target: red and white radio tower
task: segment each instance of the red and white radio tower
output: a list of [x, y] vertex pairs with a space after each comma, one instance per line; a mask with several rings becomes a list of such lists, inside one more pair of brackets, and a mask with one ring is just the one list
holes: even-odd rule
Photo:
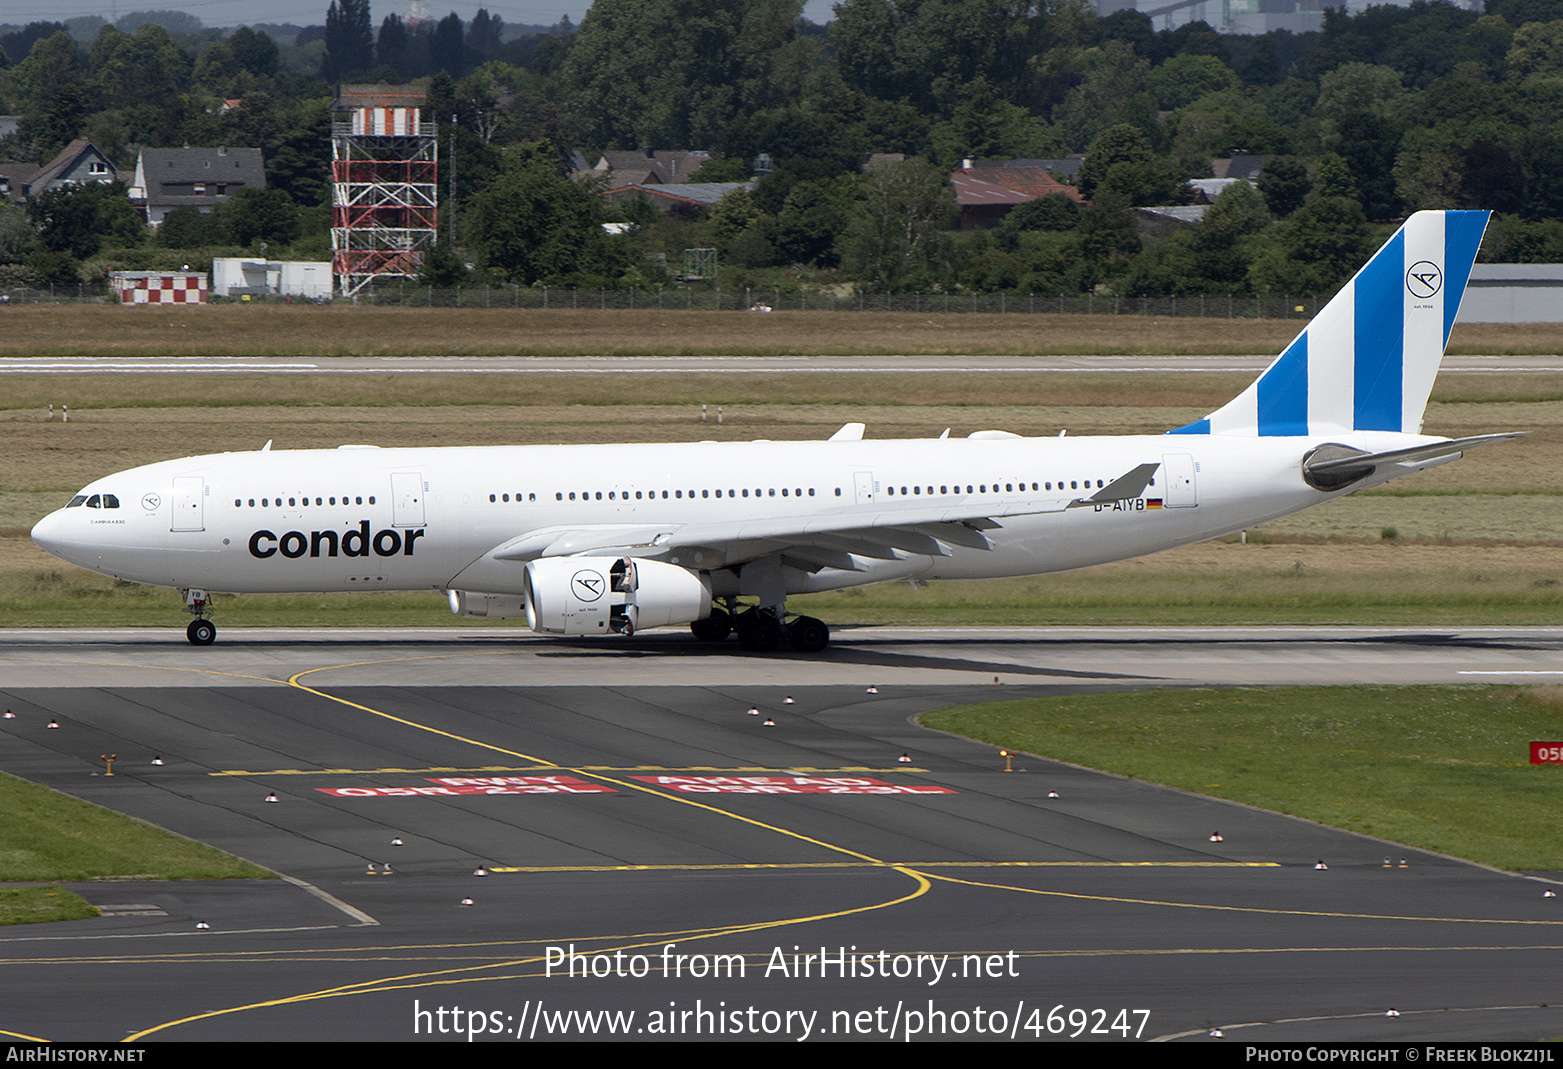
[[427, 92], [422, 86], [342, 85], [333, 107], [333, 269], [341, 296], [354, 296], [371, 286], [376, 277], [416, 277], [436, 239], [438, 171], [435, 123], [420, 119]]

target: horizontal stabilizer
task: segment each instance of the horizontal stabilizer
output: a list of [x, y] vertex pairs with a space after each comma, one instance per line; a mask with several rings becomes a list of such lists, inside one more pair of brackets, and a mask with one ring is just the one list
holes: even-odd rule
[[1135, 499], [1141, 497], [1160, 466], [1160, 463], [1145, 463], [1138, 466], [1123, 476], [1117, 479], [1088, 499], [1076, 499], [1066, 507], [1075, 508]]
[[1393, 464], [1412, 465], [1444, 457], [1458, 457], [1471, 448], [1519, 437], [1523, 431], [1447, 440], [1379, 453], [1368, 453], [1337, 445], [1324, 445], [1313, 451], [1304, 461], [1304, 476], [1310, 484], [1325, 490], [1338, 489], [1374, 473], [1380, 467]]

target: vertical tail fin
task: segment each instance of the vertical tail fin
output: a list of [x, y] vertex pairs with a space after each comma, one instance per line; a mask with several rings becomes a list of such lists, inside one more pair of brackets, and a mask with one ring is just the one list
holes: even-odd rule
[[1206, 418], [1168, 433], [1256, 436], [1307, 436], [1365, 429], [1420, 434], [1423, 414], [1489, 215], [1486, 211], [1424, 211], [1415, 213], [1321, 311], [1248, 390]]

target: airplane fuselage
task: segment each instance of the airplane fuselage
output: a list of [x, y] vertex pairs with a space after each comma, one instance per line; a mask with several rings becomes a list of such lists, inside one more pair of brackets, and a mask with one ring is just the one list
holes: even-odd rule
[[[218, 454], [164, 462], [124, 471], [84, 487], [73, 507], [59, 509], [39, 524], [34, 536], [53, 553], [84, 567], [136, 583], [231, 592], [457, 589], [520, 595], [523, 559], [545, 555], [550, 531], [623, 528], [630, 539], [654, 547], [658, 529], [712, 524], [733, 534], [720, 543], [663, 554], [662, 559], [695, 571], [715, 572], [715, 593], [738, 593], [720, 574], [763, 548], [766, 525], [820, 522], [822, 529], [883, 526], [907, 515], [927, 524], [946, 508], [951, 516], [985, 512], [1000, 525], [984, 532], [992, 548], [943, 545], [942, 554], [895, 551], [888, 559], [853, 556], [853, 567], [787, 571], [787, 594], [897, 579], [985, 578], [1054, 572], [1139, 556], [1263, 523], [1335, 497], [1305, 483], [1302, 457], [1326, 440], [1374, 452], [1438, 439], [1382, 432], [1349, 432], [1325, 438], [1226, 439], [1212, 436], [1064, 437], [385, 449], [370, 447]], [[1149, 487], [1133, 500], [1059, 508], [1086, 499], [1127, 470], [1146, 462], [1160, 465]], [[534, 551], [498, 560], [492, 551], [542, 531]]]

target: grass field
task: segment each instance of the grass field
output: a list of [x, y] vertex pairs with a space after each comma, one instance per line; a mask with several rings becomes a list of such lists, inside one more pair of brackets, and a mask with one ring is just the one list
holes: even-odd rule
[[99, 911], [79, 896], [63, 888], [52, 885], [26, 887], [0, 888], [0, 925], [27, 924], [53, 921], [82, 919], [98, 916]]
[[1563, 738], [1563, 687], [1308, 687], [1259, 690], [1170, 690], [1020, 700], [941, 710], [921, 717], [925, 725], [1006, 747], [1323, 822], [1327, 824], [1512, 870], [1563, 870], [1563, 767], [1529, 765], [1528, 742]]
[[52, 790], [0, 773], [0, 881], [79, 881], [112, 876], [135, 876], [146, 879], [209, 879], [271, 876], [267, 871], [212, 848]]
[[[964, 355], [1221, 355], [1278, 352], [1302, 327], [1303, 320], [1236, 320], [1175, 317], [1044, 315], [945, 315], [905, 313], [781, 312], [763, 316], [732, 312], [373, 308], [336, 305], [226, 305], [198, 306], [35, 305], [0, 308], [0, 356], [175, 356], [638, 355]], [[1451, 352], [1485, 354], [1552, 354], [1558, 351], [1557, 331], [1546, 325], [1460, 325], [1451, 338]]]

